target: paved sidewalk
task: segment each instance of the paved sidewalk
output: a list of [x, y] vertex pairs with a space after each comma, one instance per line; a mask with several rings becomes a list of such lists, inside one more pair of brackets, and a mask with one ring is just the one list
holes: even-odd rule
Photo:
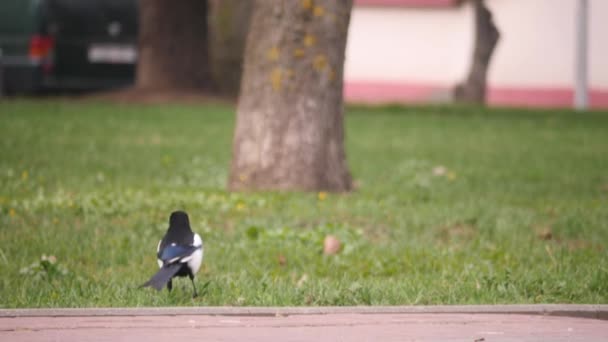
[[[327, 308], [167, 308], [117, 309], [0, 310], [0, 341], [190, 341], [194, 340], [215, 341], [443, 341], [608, 341], [608, 322], [603, 315], [608, 311], [607, 306], [475, 306], [465, 307], [379, 307]], [[508, 313], [526, 309], [526, 313]], [[590, 313], [603, 319], [581, 317], [594, 317]], [[574, 317], [563, 316], [569, 313]]]

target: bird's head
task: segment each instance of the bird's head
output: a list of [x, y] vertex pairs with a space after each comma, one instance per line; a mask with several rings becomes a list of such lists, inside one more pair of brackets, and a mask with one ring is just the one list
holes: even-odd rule
[[174, 211], [170, 216], [170, 227], [181, 228], [186, 228], [190, 229], [189, 219], [187, 213], [183, 211]]

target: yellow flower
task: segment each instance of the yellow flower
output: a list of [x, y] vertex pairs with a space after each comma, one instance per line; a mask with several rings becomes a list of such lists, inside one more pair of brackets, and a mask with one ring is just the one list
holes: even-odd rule
[[448, 180], [452, 181], [456, 179], [457, 177], [456, 173], [455, 173], [451, 171], [447, 173], [447, 176]]
[[11, 218], [16, 216], [16, 211], [12, 208], [10, 208], [9, 213], [9, 215]]
[[29, 175], [28, 171], [26, 170], [24, 170], [21, 175], [21, 179], [24, 181], [28, 179]]
[[246, 207], [244, 203], [242, 202], [238, 202], [236, 206], [236, 209], [239, 211], [241, 211], [245, 209]]
[[319, 192], [318, 195], [318, 199], [321, 201], [325, 200], [327, 196], [327, 193], [322, 191], [323, 192]]

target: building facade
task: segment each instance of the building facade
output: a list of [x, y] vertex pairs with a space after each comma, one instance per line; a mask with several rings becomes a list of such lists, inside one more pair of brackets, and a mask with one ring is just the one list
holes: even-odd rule
[[[467, 1], [445, 0], [356, 0], [352, 15], [345, 63], [345, 94], [347, 101], [371, 103], [450, 102], [453, 87], [466, 78], [470, 67], [474, 36], [474, 22], [472, 5]], [[485, 0], [501, 33], [501, 37], [491, 62], [488, 77], [488, 100], [491, 105], [508, 106], [569, 107], [573, 104], [575, 78], [576, 18], [578, 0]], [[608, 108], [608, 0], [588, 0], [590, 5], [588, 30], [589, 34], [588, 76], [590, 93], [590, 107], [595, 108]]]

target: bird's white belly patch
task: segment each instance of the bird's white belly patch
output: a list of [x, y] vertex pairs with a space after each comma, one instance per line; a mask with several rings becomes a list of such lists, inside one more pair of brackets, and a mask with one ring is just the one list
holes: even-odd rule
[[202, 246], [201, 249], [196, 250], [192, 255], [191, 259], [187, 262], [189, 267], [193, 274], [196, 274], [200, 268], [202, 263], [203, 255]]
[[187, 262], [189, 267], [193, 274], [196, 274], [200, 268], [202, 263], [203, 257], [203, 249], [202, 240], [199, 234], [194, 234], [194, 238], [193, 245], [199, 247], [200, 245], [200, 248], [198, 249], [193, 253], [192, 254]]

